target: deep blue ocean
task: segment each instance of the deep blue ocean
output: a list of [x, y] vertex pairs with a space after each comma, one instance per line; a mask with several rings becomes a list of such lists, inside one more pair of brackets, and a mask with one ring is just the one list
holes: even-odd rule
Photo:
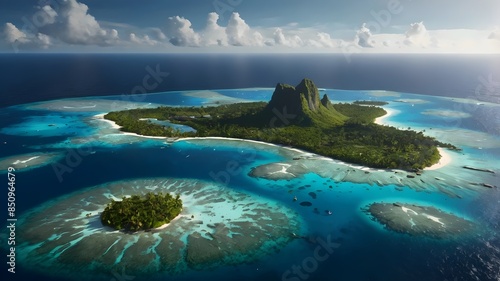
[[[489, 134], [490, 147], [464, 146], [465, 153], [470, 150], [473, 163], [494, 163], [500, 153], [498, 128], [498, 107], [492, 106], [472, 108], [465, 103], [452, 103], [435, 97], [474, 99], [477, 104], [484, 102], [500, 103], [500, 55], [352, 55], [348, 61], [343, 54], [291, 54], [273, 55], [241, 54], [237, 55], [209, 54], [158, 55], [154, 54], [0, 54], [0, 158], [39, 151], [63, 151], [68, 155], [76, 145], [70, 142], [79, 137], [88, 137], [102, 132], [83, 122], [97, 112], [65, 112], [54, 114], [46, 110], [15, 105], [69, 98], [107, 96], [103, 100], [159, 103], [173, 105], [200, 105], [203, 100], [197, 97], [186, 98], [180, 91], [201, 90], [216, 90], [227, 97], [261, 101], [269, 98], [269, 90], [256, 91], [261, 88], [273, 88], [278, 83], [297, 84], [304, 76], [312, 79], [318, 87], [326, 89], [332, 100], [338, 92], [345, 101], [360, 99], [374, 90], [416, 94], [409, 97], [427, 99], [429, 103], [394, 102], [395, 97], [381, 95], [378, 99], [391, 101], [391, 108], [404, 112], [414, 107], [418, 112], [396, 117], [391, 121], [422, 128], [434, 127], [459, 129], [465, 132], [479, 132], [481, 138]], [[317, 245], [296, 242], [282, 252], [250, 263], [204, 272], [196, 272], [161, 280], [365, 280], [499, 280], [500, 270], [499, 208], [500, 194], [496, 188], [492, 194], [460, 190], [463, 199], [450, 198], [438, 192], [423, 192], [405, 188], [403, 193], [390, 187], [342, 182], [332, 191], [326, 191], [314, 202], [319, 209], [334, 209], [334, 217], [318, 216], [309, 209], [298, 207], [296, 211], [307, 220], [308, 235], [315, 238], [330, 235], [341, 245], [331, 257], [305, 278], [298, 276], [283, 279], [283, 270], [311, 255]], [[289, 199], [288, 186], [329, 185], [330, 181], [315, 174], [309, 174], [298, 180], [275, 182], [250, 178], [247, 173], [254, 165], [284, 160], [274, 152], [260, 151], [250, 160], [244, 156], [248, 149], [223, 145], [215, 147], [180, 142], [167, 149], [153, 139], [144, 142], [96, 145], [92, 147], [93, 154], [84, 156], [78, 167], [66, 174], [63, 182], [54, 176], [54, 168], [50, 165], [18, 173], [16, 180], [16, 212], [20, 215], [55, 198], [104, 183], [136, 178], [169, 177], [214, 181], [211, 172], [226, 171], [228, 161], [235, 160], [245, 172], [230, 179], [229, 187], [273, 198], [291, 207], [297, 208]], [[384, 200], [386, 198], [433, 203], [476, 219], [486, 225], [490, 233], [478, 235], [476, 240], [451, 241], [418, 238], [391, 232], [376, 226], [359, 210], [364, 203]], [[16, 276], [6, 275], [6, 266], [2, 266], [2, 280], [78, 280], [80, 276], [54, 276], [49, 272], [45, 275], [26, 269], [20, 264]], [[435, 108], [470, 112], [473, 116], [462, 120], [439, 116], [424, 116], [419, 113]], [[51, 131], [36, 133], [29, 130], [47, 129], [47, 124], [65, 122], [71, 125], [59, 135]], [[147, 276], [134, 275], [131, 279], [125, 279], [109, 274], [109, 280], [147, 280]], [[144, 101], [138, 93], [172, 92], [150, 96]], [[257, 88], [253, 97], [250, 91], [234, 89]], [[7, 202], [6, 192], [1, 192], [1, 202]], [[498, 184], [497, 174], [491, 183]], [[33, 127], [17, 128], [16, 124]], [[2, 245], [2, 257], [6, 251]]]
[[500, 55], [427, 55], [423, 54], [409, 55], [367, 55], [355, 54], [347, 57], [342, 54], [267, 54], [263, 55], [253, 54], [171, 54], [167, 55], [139, 54], [0, 54], [0, 107], [30, 102], [60, 98], [138, 93], [133, 89], [142, 83], [148, 66], [170, 75], [153, 90], [145, 90], [151, 92], [184, 90], [231, 89], [238, 88], [273, 87], [279, 82], [293, 84], [305, 77], [312, 79], [319, 87], [349, 90], [386, 90], [438, 96], [459, 97], [475, 96], [475, 89], [482, 84], [481, 93], [494, 94], [499, 95]]

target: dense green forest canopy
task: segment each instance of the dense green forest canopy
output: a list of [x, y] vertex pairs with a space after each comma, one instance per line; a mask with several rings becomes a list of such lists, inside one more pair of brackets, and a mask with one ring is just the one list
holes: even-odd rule
[[[344, 161], [376, 168], [396, 168], [408, 170], [419, 169], [433, 165], [439, 161], [440, 155], [437, 149], [438, 146], [457, 149], [454, 145], [442, 143], [419, 132], [374, 124], [374, 119], [388, 113], [382, 108], [362, 102], [355, 104], [340, 103], [332, 104], [326, 95], [320, 101], [317, 89], [310, 80], [304, 80], [297, 88], [286, 85], [278, 84], [271, 103], [259, 102], [230, 104], [213, 107], [160, 107], [153, 109], [135, 109], [108, 113], [105, 118], [116, 122], [123, 131], [152, 136], [179, 137], [228, 137], [255, 140], [296, 147], [325, 156]], [[197, 132], [183, 132], [169, 127], [151, 123], [143, 118], [153, 118], [193, 127]], [[297, 102], [291, 103], [287, 96], [294, 97]], [[306, 96], [299, 91], [306, 91]]]
[[389, 103], [384, 101], [380, 101], [362, 100], [358, 100], [353, 102], [354, 104], [363, 105], [368, 105], [381, 106], [386, 105]]
[[112, 227], [118, 230], [122, 230], [132, 232], [156, 228], [169, 222], [182, 212], [182, 201], [177, 194], [176, 198], [169, 194], [164, 194], [160, 193], [156, 194], [151, 192], [143, 196], [134, 195], [127, 198], [123, 197], [121, 201], [112, 200], [101, 214], [101, 221], [104, 225]]

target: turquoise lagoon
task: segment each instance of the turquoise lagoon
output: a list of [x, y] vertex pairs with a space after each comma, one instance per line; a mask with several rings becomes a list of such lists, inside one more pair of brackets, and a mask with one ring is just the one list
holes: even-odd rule
[[[17, 246], [19, 275], [28, 279], [119, 280], [118, 276], [143, 280], [236, 280], [498, 280], [500, 264], [500, 193], [497, 188], [487, 188], [483, 184], [499, 186], [500, 160], [500, 105], [465, 99], [456, 99], [395, 92], [323, 90], [333, 102], [351, 102], [357, 100], [387, 101], [385, 108], [392, 113], [382, 123], [404, 129], [411, 128], [463, 148], [460, 152], [446, 151], [453, 160], [448, 165], [413, 178], [407, 172], [371, 169], [273, 145], [237, 140], [205, 139], [186, 139], [171, 143], [162, 138], [149, 138], [123, 133], [98, 115], [111, 111], [137, 107], [176, 106], [207, 106], [237, 102], [268, 101], [274, 89], [248, 89], [156, 93], [134, 98], [129, 96], [92, 97], [41, 102], [10, 107], [3, 110], [4, 118], [0, 121], [1, 173], [18, 160], [16, 187], [19, 242]], [[113, 232], [101, 226], [97, 217], [108, 199], [159, 189], [182, 194], [186, 207], [181, 218], [159, 232], [132, 235]], [[477, 228], [471, 233], [440, 239], [396, 233], [377, 223], [363, 210], [373, 202], [401, 202], [435, 207], [474, 222]], [[267, 165], [299, 165], [303, 171], [288, 179], [269, 179], [249, 176], [253, 168]], [[463, 165], [491, 170], [495, 173], [464, 169]], [[321, 259], [313, 258], [319, 250], [323, 255]]]

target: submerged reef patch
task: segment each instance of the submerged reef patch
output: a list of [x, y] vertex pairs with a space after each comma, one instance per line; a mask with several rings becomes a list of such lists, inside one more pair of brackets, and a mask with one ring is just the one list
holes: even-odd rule
[[[437, 192], [442, 193], [451, 198], [460, 198], [469, 192], [476, 192], [480, 190], [484, 190], [484, 186], [494, 186], [497, 179], [494, 173], [488, 173], [473, 171], [465, 171], [458, 161], [450, 163], [447, 167], [434, 170], [416, 171], [407, 171], [396, 169], [379, 169], [371, 168], [355, 165], [309, 153], [302, 152], [290, 151], [295, 154], [287, 157], [288, 159], [284, 161], [259, 165], [255, 166], [249, 171], [248, 176], [255, 178], [276, 181], [303, 178], [306, 174], [313, 173], [336, 182], [365, 183], [374, 186], [395, 186], [397, 190], [407, 187], [417, 191], [428, 192]], [[456, 157], [461, 156], [451, 151], [446, 151]], [[281, 150], [287, 150], [285, 147]]]
[[472, 115], [469, 113], [459, 111], [440, 109], [430, 109], [423, 111], [422, 114], [427, 115], [431, 115], [440, 117], [453, 118], [470, 118]]
[[470, 221], [450, 213], [445, 212], [437, 208], [430, 206], [424, 206], [397, 202], [395, 203], [375, 203], [368, 205], [364, 211], [373, 217], [374, 220], [384, 225], [388, 229], [401, 233], [404, 233], [416, 236], [424, 236], [441, 239], [468, 233], [474, 228], [475, 224]]
[[39, 152], [35, 153], [31, 153], [11, 156], [0, 159], [0, 173], [6, 172], [9, 167], [13, 167], [17, 171], [23, 171], [32, 169], [48, 165], [59, 160], [65, 156], [61, 153], [57, 152], [52, 152], [44, 153]]
[[[191, 269], [200, 270], [227, 265], [234, 265], [252, 261], [273, 253], [284, 247], [300, 233], [301, 220], [296, 212], [272, 200], [233, 190], [223, 186], [197, 180], [160, 178], [149, 178], [108, 183], [76, 192], [53, 200], [22, 215], [19, 220], [18, 254], [25, 267], [51, 275], [67, 274], [79, 279], [108, 279], [111, 271], [121, 272], [123, 268], [127, 268], [127, 274], [157, 277], [179, 274]], [[184, 206], [179, 216], [166, 225], [150, 231], [141, 231], [133, 233], [121, 232], [102, 225], [100, 218], [100, 214], [111, 200], [134, 195], [143, 195], [149, 192], [158, 192], [179, 194]]]

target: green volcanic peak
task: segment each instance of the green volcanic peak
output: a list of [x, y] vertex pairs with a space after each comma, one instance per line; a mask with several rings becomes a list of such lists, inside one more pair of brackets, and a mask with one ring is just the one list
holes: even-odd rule
[[326, 94], [324, 94], [323, 98], [321, 100], [321, 104], [326, 107], [329, 108], [327, 107], [331, 106], [331, 102]]
[[309, 125], [334, 126], [343, 124], [348, 118], [337, 111], [332, 105], [326, 95], [320, 101], [319, 91], [313, 81], [306, 78], [301, 81], [296, 87], [290, 85], [279, 83], [276, 87], [271, 99], [265, 110], [269, 112], [282, 112], [295, 117], [289, 123], [299, 125]]

